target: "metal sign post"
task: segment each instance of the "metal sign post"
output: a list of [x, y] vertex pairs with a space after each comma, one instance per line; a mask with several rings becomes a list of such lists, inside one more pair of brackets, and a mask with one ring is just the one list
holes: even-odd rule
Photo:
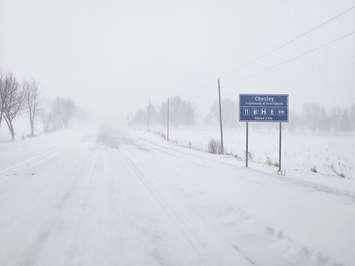
[[281, 161], [282, 151], [281, 153], [282, 147], [281, 149], [282, 145], [282, 124], [280, 121], [279, 126], [279, 168], [278, 172], [281, 173]]
[[249, 144], [248, 143], [248, 122], [279, 122], [279, 157], [278, 172], [282, 173], [281, 159], [282, 155], [282, 122], [288, 122], [288, 94], [239, 94], [239, 121], [246, 122], [246, 167], [248, 167]]
[[248, 167], [248, 156], [249, 158], [248, 154], [249, 156], [248, 147], [248, 122], [246, 122], [246, 147], [245, 158], [246, 156], [245, 165], [247, 169]]

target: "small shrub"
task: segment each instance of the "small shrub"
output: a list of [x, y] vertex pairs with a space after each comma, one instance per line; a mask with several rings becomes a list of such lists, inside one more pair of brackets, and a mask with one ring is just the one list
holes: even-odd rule
[[334, 174], [342, 178], [346, 178], [345, 174], [340, 171], [337, 171], [332, 163], [330, 166], [330, 168], [333, 172]]
[[317, 173], [318, 171], [316, 165], [312, 166], [314, 167], [311, 167], [310, 171], [314, 173]]
[[221, 154], [221, 146], [219, 142], [213, 139], [212, 138], [209, 142], [208, 147], [208, 152], [214, 154]]
[[239, 161], [243, 161], [243, 158], [237, 154], [235, 154], [234, 157]]
[[279, 165], [279, 163], [275, 161], [274, 161], [268, 156], [266, 156], [265, 164], [269, 166], [278, 167]]
[[268, 156], [266, 156], [265, 164], [269, 166], [272, 166], [273, 164], [272, 159]]

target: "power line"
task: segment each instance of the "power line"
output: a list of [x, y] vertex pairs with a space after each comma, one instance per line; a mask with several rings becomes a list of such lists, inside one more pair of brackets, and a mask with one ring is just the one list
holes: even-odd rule
[[324, 26], [334, 21], [350, 12], [354, 9], [355, 9], [355, 5], [352, 5], [352, 6], [340, 12], [333, 16], [328, 18], [320, 23], [301, 33], [297, 35], [293, 38], [272, 49], [257, 57], [256, 57], [232, 70], [224, 73], [225, 74], [220, 75], [220, 77], [227, 74], [235, 72], [239, 72], [243, 69], [267, 57], [288, 46], [292, 44], [297, 41], [297, 40], [306, 36], [310, 34]]
[[344, 34], [336, 38], [326, 42], [314, 48], [310, 49], [307, 50], [296, 56], [289, 58], [278, 63], [267, 67], [265, 68], [261, 71], [257, 73], [249, 75], [247, 77], [239, 79], [240, 80], [245, 80], [263, 73], [269, 71], [286, 64], [290, 63], [310, 54], [314, 53], [321, 49], [325, 48], [334, 43], [355, 35], [355, 30], [352, 31], [346, 34]]

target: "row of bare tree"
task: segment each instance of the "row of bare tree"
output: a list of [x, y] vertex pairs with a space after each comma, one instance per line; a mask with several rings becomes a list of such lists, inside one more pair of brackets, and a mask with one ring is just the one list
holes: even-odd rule
[[13, 141], [15, 138], [14, 120], [21, 114], [28, 117], [30, 132], [29, 136], [33, 137], [35, 134], [35, 128], [37, 117], [39, 121], [41, 121], [45, 132], [57, 130], [63, 128], [67, 128], [71, 119], [76, 115], [77, 107], [72, 99], [57, 98], [46, 108], [44, 108], [43, 103], [40, 106], [40, 93], [38, 83], [34, 80], [19, 82], [13, 73], [4, 74], [0, 73], [0, 128], [4, 120]]
[[169, 113], [170, 124], [174, 126], [187, 125], [194, 125], [196, 121], [196, 114], [193, 106], [191, 102], [186, 100], [181, 99], [179, 96], [174, 96], [176, 97], [169, 98], [169, 101], [165, 101], [160, 104], [160, 107], [157, 108], [151, 104], [148, 105], [147, 108], [137, 110], [131, 118], [129, 118], [129, 124], [144, 124], [148, 123], [153, 125], [156, 124], [165, 124], [167, 120], [167, 114]]
[[37, 83], [33, 80], [20, 83], [12, 73], [4, 74], [0, 73], [0, 126], [3, 121], [5, 121], [12, 139], [13, 141], [15, 138], [15, 131], [13, 121], [18, 115], [21, 111], [27, 111], [29, 116], [30, 130], [31, 130], [30, 135], [34, 136], [35, 119], [38, 109], [39, 95], [39, 91]]
[[[287, 126], [290, 130], [318, 132], [330, 133], [355, 131], [355, 103], [348, 107], [342, 107], [336, 106], [331, 108], [327, 108], [318, 103], [308, 102], [303, 104], [301, 109], [298, 111], [291, 111], [290, 114]], [[223, 124], [227, 127], [235, 127], [242, 124], [238, 122], [238, 103], [236, 100], [224, 99], [222, 101], [222, 110]], [[219, 123], [219, 115], [218, 102], [216, 101], [211, 107], [209, 112], [204, 119], [204, 123], [209, 126], [212, 122], [215, 125]], [[266, 124], [264, 123], [259, 125], [263, 127], [273, 127], [273, 123]]]
[[[327, 109], [320, 104], [310, 102], [303, 104], [302, 109], [297, 112], [293, 111], [290, 112], [288, 127], [291, 130], [328, 132], [330, 133], [355, 131], [355, 103], [348, 107], [340, 107], [336, 106], [332, 108]], [[196, 121], [196, 117], [192, 103], [188, 101], [182, 100], [178, 97], [170, 98], [170, 103], [169, 114], [172, 125], [194, 125]], [[167, 102], [162, 102], [160, 109], [156, 109], [153, 105], [149, 104], [146, 109], [140, 109], [128, 120], [132, 124], [140, 124], [144, 125], [148, 122], [152, 124], [166, 123]], [[227, 127], [237, 127], [244, 124], [238, 122], [238, 101], [225, 98], [222, 101], [222, 117], [223, 125]], [[219, 122], [219, 107], [218, 100], [212, 104], [209, 111], [202, 121], [197, 121], [209, 126], [212, 125], [216, 126]], [[264, 122], [261, 127], [273, 127], [273, 123], [266, 124]]]
[[80, 110], [76, 105], [73, 100], [69, 99], [59, 98], [59, 97], [52, 101], [51, 104], [46, 108], [41, 108], [40, 113], [40, 119], [43, 125], [44, 131], [47, 132], [58, 130], [64, 128], [68, 128], [69, 123]]

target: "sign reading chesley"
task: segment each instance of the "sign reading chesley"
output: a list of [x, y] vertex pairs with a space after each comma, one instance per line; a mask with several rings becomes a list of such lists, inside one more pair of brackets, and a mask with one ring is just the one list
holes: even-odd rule
[[288, 122], [288, 94], [239, 94], [239, 121], [253, 122]]

